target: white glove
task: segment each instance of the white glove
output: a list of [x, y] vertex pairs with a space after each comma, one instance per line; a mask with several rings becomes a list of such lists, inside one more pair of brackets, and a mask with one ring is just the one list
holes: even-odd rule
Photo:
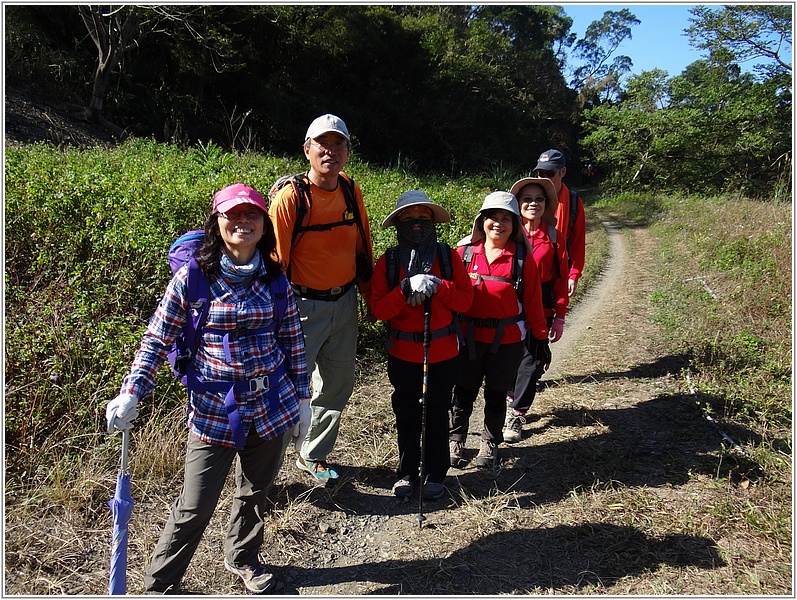
[[311, 421], [312, 412], [310, 406], [310, 399], [299, 401], [299, 421], [294, 427], [292, 433], [294, 448], [298, 451], [301, 447], [306, 437]]
[[138, 400], [133, 396], [129, 394], [120, 394], [106, 405], [106, 418], [108, 426], [108, 434], [113, 433], [114, 428], [119, 430], [130, 429], [133, 427], [132, 422], [139, 414], [136, 407]]
[[410, 288], [413, 293], [418, 292], [422, 294], [427, 298], [432, 296], [437, 290], [437, 288], [442, 281], [438, 278], [429, 274], [417, 274], [410, 277], [409, 280]]

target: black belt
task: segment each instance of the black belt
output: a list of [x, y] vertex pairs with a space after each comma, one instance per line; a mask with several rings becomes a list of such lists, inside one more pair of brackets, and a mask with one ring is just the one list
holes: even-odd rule
[[314, 300], [327, 301], [336, 301], [349, 291], [354, 284], [353, 280], [342, 286], [337, 286], [324, 290], [320, 290], [291, 283], [291, 286], [295, 294], [302, 298]]

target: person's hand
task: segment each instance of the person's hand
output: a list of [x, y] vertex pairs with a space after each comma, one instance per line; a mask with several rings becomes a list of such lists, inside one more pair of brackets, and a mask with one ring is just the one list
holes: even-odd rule
[[412, 292], [419, 292], [423, 294], [427, 297], [431, 297], [437, 290], [437, 288], [442, 281], [438, 278], [429, 274], [416, 274], [409, 278], [410, 286]]
[[551, 326], [549, 333], [549, 338], [551, 343], [555, 343], [562, 337], [564, 328], [565, 320], [560, 318], [555, 318]]
[[548, 340], [547, 338], [543, 340], [533, 340], [530, 346], [533, 350], [535, 360], [540, 367], [542, 367], [543, 371], [547, 371], [552, 359], [552, 355], [550, 349]]
[[109, 434], [113, 433], [114, 429], [124, 430], [133, 428], [132, 422], [139, 414], [136, 407], [138, 400], [133, 396], [129, 394], [120, 394], [106, 405], [106, 417]]
[[310, 406], [310, 399], [308, 399], [299, 401], [299, 421], [294, 427], [292, 434], [294, 448], [298, 451], [301, 447], [306, 437], [311, 421], [312, 412]]
[[578, 281], [574, 279], [569, 279], [568, 282], [568, 297], [572, 297], [576, 291], [578, 285]]
[[415, 306], [422, 303], [425, 299], [431, 297], [437, 290], [441, 282], [439, 278], [429, 274], [417, 274], [410, 277], [403, 279], [401, 283], [401, 288], [409, 304]]
[[413, 292], [407, 299], [407, 303], [413, 306], [417, 306], [423, 304], [426, 298], [426, 294], [419, 292]]

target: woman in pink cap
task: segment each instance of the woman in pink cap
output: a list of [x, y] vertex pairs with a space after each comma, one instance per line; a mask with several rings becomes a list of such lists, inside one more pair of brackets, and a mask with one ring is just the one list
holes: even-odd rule
[[[183, 487], [172, 508], [143, 579], [147, 593], [175, 593], [217, 505], [232, 463], [236, 459], [236, 487], [224, 547], [224, 568], [239, 576], [249, 590], [261, 594], [274, 588], [274, 576], [260, 563], [259, 552], [264, 536], [264, 515], [267, 505], [266, 496], [280, 466], [284, 437], [295, 429], [299, 440], [309, 425], [309, 389], [304, 342], [296, 304], [289, 284], [282, 282], [288, 299], [281, 319], [277, 318], [277, 300], [272, 294], [274, 278], [284, 278], [279, 261], [273, 257], [276, 241], [263, 196], [251, 187], [235, 183], [214, 195], [212, 212], [206, 220], [204, 241], [194, 259], [207, 280], [209, 292], [209, 310], [198, 346], [188, 368], [205, 382], [230, 384], [227, 394], [189, 385], [186, 419], [188, 430]], [[147, 328], [129, 374], [125, 378], [118, 396], [105, 407], [109, 430], [130, 428], [138, 414], [136, 403], [153, 392], [157, 372], [189, 319], [188, 265], [176, 272]]]

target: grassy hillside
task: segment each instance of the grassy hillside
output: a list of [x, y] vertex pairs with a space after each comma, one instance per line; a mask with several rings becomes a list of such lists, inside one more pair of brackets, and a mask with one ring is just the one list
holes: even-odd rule
[[[115, 395], [169, 277], [166, 249], [181, 232], [201, 225], [214, 191], [234, 181], [244, 181], [265, 192], [279, 175], [305, 169], [303, 160], [254, 154], [231, 155], [212, 145], [183, 150], [143, 140], [132, 140], [112, 150], [77, 150], [38, 145], [6, 149], [5, 409], [6, 465], [5, 501], [7, 525], [57, 518], [66, 531], [81, 531], [79, 543], [63, 542], [90, 555], [106, 538], [108, 486], [118, 469], [118, 436], [106, 436], [103, 405]], [[694, 475], [717, 493], [682, 504], [697, 516], [672, 519], [646, 501], [647, 484], [621, 490], [578, 487], [580, 467], [589, 471], [614, 456], [621, 472], [639, 458], [618, 441], [613, 455], [591, 437], [589, 424], [576, 417], [572, 428], [585, 434], [584, 465], [562, 469], [562, 447], [553, 446], [549, 462], [536, 463], [544, 445], [529, 452], [529, 473], [538, 473], [541, 463], [557, 466], [549, 475], [574, 507], [590, 498], [597, 504], [587, 522], [623, 517], [616, 508], [639, 497], [640, 530], [658, 541], [674, 534], [676, 547], [685, 522], [714, 545], [722, 536], [743, 537], [756, 549], [791, 548], [792, 233], [790, 204], [754, 201], [736, 196], [716, 197], [626, 194], [585, 193], [588, 217], [587, 265], [576, 301], [599, 279], [609, 244], [600, 221], [614, 221], [627, 230], [643, 227], [655, 236], [653, 269], [654, 289], [638, 313], [653, 311], [697, 403], [723, 433], [743, 447], [744, 457], [728, 468]], [[378, 227], [403, 190], [421, 188], [452, 212], [453, 222], [439, 227], [440, 235], [451, 244], [468, 232], [485, 193], [509, 186], [519, 174], [506, 172], [451, 178], [421, 177], [403, 168], [375, 169], [354, 158], [347, 170], [364, 188], [377, 256], [394, 240], [395, 232]], [[167, 368], [162, 368], [154, 399], [141, 402], [136, 438], [141, 507], [165, 504], [181, 474], [184, 390]], [[62, 530], [50, 539], [16, 533], [5, 567], [17, 574], [19, 591], [62, 594], [64, 588], [27, 577], [63, 559]], [[375, 462], [387, 470], [395, 449], [390, 411], [375, 413], [370, 404], [359, 413], [353, 408], [344, 433], [372, 450]], [[358, 387], [373, 404], [385, 396], [368, 392], [383, 371], [383, 325], [361, 325]], [[760, 575], [752, 555], [730, 589], [753, 593], [789, 587], [781, 558], [776, 574]], [[490, 511], [477, 515], [492, 527], [517, 509], [510, 496], [490, 495], [464, 508]], [[293, 541], [294, 528], [313, 527], [297, 516], [306, 512], [304, 491], [277, 513], [277, 531]], [[538, 517], [545, 523], [572, 523], [573, 515], [559, 505], [541, 502]], [[637, 333], [619, 313], [611, 326], [592, 324], [608, 344], [618, 331]], [[736, 486], [753, 485], [766, 503], [724, 493], [731, 472]], [[714, 594], [704, 578], [666, 588]], [[628, 547], [624, 528], [616, 547], [642, 560], [651, 546]], [[610, 562], [618, 557], [601, 542], [587, 558]], [[597, 415], [612, 416], [603, 410], [592, 413], [595, 427], [611, 430]], [[718, 435], [713, 441], [723, 454], [728, 447]], [[605, 402], [602, 390], [594, 405]], [[572, 552], [570, 540], [560, 550]]]
[[[12, 462], [66, 425], [70, 431], [93, 432], [102, 429], [100, 405], [112, 397], [135, 352], [141, 334], [170, 276], [164, 251], [181, 232], [201, 225], [214, 191], [234, 181], [243, 181], [265, 192], [279, 175], [305, 169], [304, 160], [255, 154], [232, 155], [210, 144], [189, 150], [135, 139], [114, 149], [58, 149], [42, 144], [6, 150], [6, 436]], [[671, 329], [673, 347], [689, 349], [698, 382], [710, 396], [719, 398], [718, 414], [757, 428], [780, 429], [790, 424], [791, 356], [791, 222], [788, 205], [748, 201], [742, 198], [673, 198], [623, 194], [603, 198], [597, 205], [638, 223], [651, 224], [662, 240], [661, 291], [651, 300], [660, 308], [661, 321]], [[452, 178], [422, 178], [402, 168], [373, 169], [353, 158], [348, 169], [365, 190], [377, 257], [394, 239], [394, 231], [378, 226], [406, 189], [422, 188], [451, 212], [453, 222], [439, 228], [442, 237], [451, 244], [468, 232], [485, 193], [507, 187], [521, 174], [500, 171], [490, 174]], [[599, 270], [606, 251], [598, 220], [590, 221], [590, 251], [584, 288]], [[362, 352], [380, 351], [380, 328], [363, 326]], [[182, 392], [163, 368], [159, 388], [181, 403]]]
[[[230, 183], [242, 180], [265, 193], [280, 174], [305, 170], [307, 161], [256, 154], [232, 155], [211, 144], [186, 150], [141, 139], [127, 142], [115, 149], [59, 149], [43, 144], [6, 149], [6, 436], [10, 473], [24, 473], [37, 468], [43, 441], [73, 436], [75, 432], [93, 434], [103, 430], [102, 404], [114, 396], [170, 276], [165, 250], [182, 231], [202, 226], [213, 192]], [[364, 188], [377, 257], [396, 239], [393, 229], [381, 229], [381, 221], [394, 208], [396, 198], [407, 189], [421, 188], [451, 212], [452, 222], [439, 228], [442, 238], [453, 244], [470, 230], [475, 215], [486, 193], [511, 186], [518, 174], [501, 171], [492, 174], [443, 179], [419, 177], [402, 168], [373, 170], [353, 157], [347, 170]], [[165, 367], [161, 372], [157, 390], [176, 406], [184, 401], [184, 393]], [[363, 325], [360, 345], [363, 355], [382, 352], [382, 327]], [[590, 269], [600, 269], [600, 251], [592, 255]], [[601, 236], [599, 224], [592, 222], [593, 236]]]

